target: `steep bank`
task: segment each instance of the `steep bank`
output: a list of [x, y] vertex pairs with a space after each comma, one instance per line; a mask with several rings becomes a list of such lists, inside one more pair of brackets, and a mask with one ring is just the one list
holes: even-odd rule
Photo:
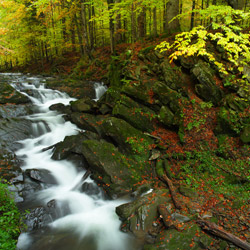
[[[65, 110], [68, 118], [87, 132], [80, 137], [67, 137], [63, 143], [57, 144], [53, 158], [61, 159], [80, 154], [88, 165], [94, 179], [102, 186], [109, 196], [114, 198], [126, 194], [131, 194], [135, 200], [116, 209], [123, 222], [122, 231], [131, 232], [145, 242], [144, 249], [156, 249], [161, 245], [169, 249], [218, 249], [235, 248], [232, 244], [204, 233], [196, 223], [198, 219], [207, 219], [217, 223], [225, 229], [243, 239], [249, 241], [249, 137], [249, 99], [244, 98], [241, 90], [228, 83], [233, 82], [232, 75], [224, 80], [214, 67], [201, 57], [188, 60], [181, 58], [174, 63], [169, 63], [167, 57], [154, 50], [154, 45], [143, 49], [126, 51], [111, 61], [108, 73], [105, 78], [109, 88], [105, 95], [97, 103], [85, 97], [73, 103], [70, 110]], [[181, 205], [178, 210], [164, 181], [168, 176], [177, 191], [175, 197]], [[162, 219], [162, 204], [165, 212], [171, 216], [171, 223], [164, 227]]]

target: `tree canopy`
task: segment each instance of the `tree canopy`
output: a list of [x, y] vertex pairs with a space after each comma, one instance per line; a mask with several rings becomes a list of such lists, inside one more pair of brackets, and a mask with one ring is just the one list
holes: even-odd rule
[[[183, 0], [162, 0], [158, 1], [154, 0], [142, 0], [138, 1], [126, 0], [84, 0], [80, 1], [64, 0], [1, 0], [0, 5], [0, 54], [1, 52], [0, 64], [6, 68], [10, 68], [13, 66], [21, 66], [36, 63], [43, 65], [46, 62], [53, 61], [55, 58], [62, 57], [64, 53], [73, 52], [91, 59], [91, 55], [94, 49], [101, 46], [110, 44], [112, 52], [115, 53], [115, 45], [119, 43], [133, 43], [148, 36], [153, 37], [163, 33], [169, 34], [178, 31], [188, 31], [192, 28], [197, 26], [202, 25], [207, 29], [210, 27], [212, 16], [208, 20], [207, 15], [212, 5], [217, 7], [213, 10], [215, 14], [223, 10], [226, 15], [225, 22], [227, 22], [232, 8], [239, 9], [246, 15], [236, 25], [241, 26], [250, 24], [246, 17], [250, 6], [247, 0], [195, 0], [191, 1]], [[235, 19], [237, 19], [237, 11], [235, 10]]]

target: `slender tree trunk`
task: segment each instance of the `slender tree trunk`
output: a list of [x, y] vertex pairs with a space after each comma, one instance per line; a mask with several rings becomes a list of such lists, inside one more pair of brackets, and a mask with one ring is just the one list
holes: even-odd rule
[[[121, 14], [117, 14], [116, 18], [115, 27], [115, 42], [118, 43], [122, 41], [122, 35], [121, 31], [122, 27], [121, 16]], [[116, 0], [115, 2], [119, 4], [122, 1], [120, 0]]]
[[153, 12], [153, 35], [156, 36], [157, 36], [157, 11], [156, 7], [154, 7]]
[[79, 46], [80, 48], [80, 53], [82, 57], [84, 54], [83, 40], [82, 39], [81, 31], [79, 23], [78, 23], [76, 15], [75, 14], [74, 22], [75, 20], [77, 34]]
[[135, 14], [136, 16], [134, 8], [134, 3], [132, 3], [131, 8], [131, 34], [132, 42], [133, 44], [136, 40], [136, 21]]
[[114, 54], [115, 52], [115, 42], [114, 25], [114, 21], [112, 15], [113, 17], [113, 10], [112, 12], [114, 1], [115, 0], [107, 0], [108, 4], [108, 8], [110, 12], [109, 17], [109, 24], [110, 38], [111, 54]]
[[194, 0], [193, 0], [192, 5], [192, 9], [191, 20], [190, 29], [193, 29], [194, 25], [194, 21], [195, 13], [192, 11], [195, 9], [196, 5], [196, 1]]
[[145, 7], [143, 7], [141, 13], [140, 12], [137, 19], [138, 27], [138, 34], [139, 38], [141, 38], [145, 37], [145, 26], [146, 12]]

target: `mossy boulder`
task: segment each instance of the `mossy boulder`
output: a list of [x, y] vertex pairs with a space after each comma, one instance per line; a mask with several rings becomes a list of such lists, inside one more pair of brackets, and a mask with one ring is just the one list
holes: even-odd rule
[[100, 134], [100, 131], [98, 123], [100, 123], [104, 118], [104, 116], [100, 115], [95, 115], [86, 113], [74, 112], [70, 115], [70, 120], [80, 128], [85, 130], [94, 132], [98, 134]]
[[181, 94], [174, 90], [168, 87], [165, 83], [158, 81], [153, 84], [152, 89], [154, 94], [154, 98], [155, 98], [160, 101], [163, 105], [170, 105], [170, 103], [174, 103], [172, 105], [177, 107], [172, 111], [179, 109], [179, 107], [178, 100], [181, 98]]
[[139, 130], [135, 128], [125, 121], [121, 119], [114, 117], [110, 117], [105, 119], [104, 119], [101, 125], [100, 124], [101, 132], [102, 136], [105, 138], [110, 138], [113, 143], [118, 147], [121, 152], [124, 152], [133, 153], [133, 147], [132, 145], [128, 143], [128, 139], [131, 138], [135, 138], [137, 142], [142, 142], [147, 145], [152, 144], [153, 142], [154, 141]]
[[85, 131], [87, 132], [76, 134], [78, 135], [66, 136], [63, 141], [56, 144], [53, 152], [52, 159], [59, 160], [61, 160], [69, 158], [71, 154], [81, 155], [82, 149], [82, 142], [85, 140], [95, 139], [97, 140], [101, 138], [96, 134], [96, 133], [88, 131]]
[[122, 89], [122, 93], [126, 94], [128, 96], [138, 100], [139, 101], [145, 104], [149, 104], [148, 105], [152, 104], [152, 101], [150, 96], [150, 92], [152, 88], [152, 83], [150, 82], [145, 81], [142, 83], [140, 83], [137, 85], [136, 86], [130, 83], [126, 83], [123, 87]]
[[174, 69], [173, 70], [173, 66], [170, 64], [168, 59], [165, 59], [160, 65], [161, 70], [164, 80], [168, 87], [174, 90], [176, 90], [181, 89], [181, 88], [184, 84], [183, 80], [181, 76], [181, 72]]
[[171, 110], [166, 106], [162, 106], [160, 110], [159, 117], [159, 119], [164, 125], [172, 127], [171, 126], [177, 125], [177, 121], [175, 120], [175, 116]]
[[172, 201], [169, 195], [169, 191], [166, 189], [160, 189], [152, 192], [148, 194], [144, 195], [132, 202], [124, 204], [116, 208], [116, 212], [119, 216], [123, 222], [122, 227], [123, 231], [129, 231], [135, 234], [139, 231], [146, 234], [150, 231], [155, 227], [154, 223], [157, 219], [159, 215], [156, 207], [160, 204], [166, 204]]
[[26, 96], [22, 94], [15, 90], [12, 86], [7, 83], [3, 82], [1, 82], [0, 87], [0, 104], [12, 103], [17, 104], [25, 104], [30, 102], [30, 99]]
[[98, 108], [97, 103], [93, 100], [89, 98], [85, 97], [75, 101], [71, 102], [71, 108], [73, 112], [81, 112], [94, 113], [97, 108]]
[[153, 128], [152, 118], [155, 117], [155, 112], [151, 109], [143, 105], [136, 102], [130, 98], [124, 95], [122, 95], [120, 101], [118, 101], [113, 110], [113, 115], [119, 118], [123, 119], [136, 128], [140, 130], [149, 132], [153, 131], [154, 127]]
[[241, 141], [244, 143], [250, 143], [250, 124], [247, 124], [244, 128], [240, 136]]
[[116, 147], [112, 144], [102, 140], [101, 141], [95, 140], [87, 140], [82, 143], [82, 154], [86, 160], [93, 174], [93, 178], [101, 185], [103, 185], [104, 190], [112, 197], [124, 195], [132, 190], [133, 183], [131, 178], [131, 174], [130, 172], [124, 156], [120, 153]]
[[199, 226], [198, 225], [189, 223], [190, 224], [186, 224], [186, 229], [180, 232], [175, 229], [171, 229], [162, 231], [157, 237], [156, 242], [152, 245], [145, 245], [143, 249], [146, 250], [166, 249], [171, 250], [176, 250], [191, 249], [193, 250], [208, 249], [213, 240], [211, 237], [201, 232], [201, 230]]
[[199, 83], [195, 85], [195, 90], [198, 95], [204, 100], [213, 102], [213, 104], [218, 105], [218, 104], [221, 100], [223, 96], [223, 93], [221, 89], [216, 85], [216, 81], [214, 78], [215, 73], [211, 68], [209, 64], [204, 62], [200, 60], [192, 69], [191, 71], [198, 81]]

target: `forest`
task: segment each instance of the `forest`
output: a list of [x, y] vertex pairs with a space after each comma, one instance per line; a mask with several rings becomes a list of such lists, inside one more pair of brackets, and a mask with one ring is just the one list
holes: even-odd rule
[[[22, 66], [37, 63], [42, 67], [46, 63], [62, 57], [67, 53], [73, 53], [74, 56], [86, 57], [93, 60], [93, 53], [97, 48], [110, 44], [111, 52], [115, 54], [115, 45], [123, 43], [134, 43], [149, 37], [153, 38], [163, 34], [167, 35], [179, 31], [187, 31], [196, 26], [202, 25], [206, 27], [210, 25], [210, 20], [209, 16], [214, 13], [205, 13], [199, 12], [207, 9], [210, 5], [217, 5], [222, 11], [225, 6], [230, 6], [235, 9], [247, 12], [250, 8], [248, 0], [195, 0], [191, 1], [185, 0], [163, 0], [159, 1], [153, 0], [143, 0], [139, 1], [125, 0], [110, 0], [106, 1], [102, 0], [78, 1], [63, 0], [53, 1], [52, 0], [24, 1], [1, 0], [0, 7], [0, 50], [1, 56], [0, 61], [1, 67], [8, 69], [17, 66]], [[249, 25], [247, 20], [240, 25]]]

